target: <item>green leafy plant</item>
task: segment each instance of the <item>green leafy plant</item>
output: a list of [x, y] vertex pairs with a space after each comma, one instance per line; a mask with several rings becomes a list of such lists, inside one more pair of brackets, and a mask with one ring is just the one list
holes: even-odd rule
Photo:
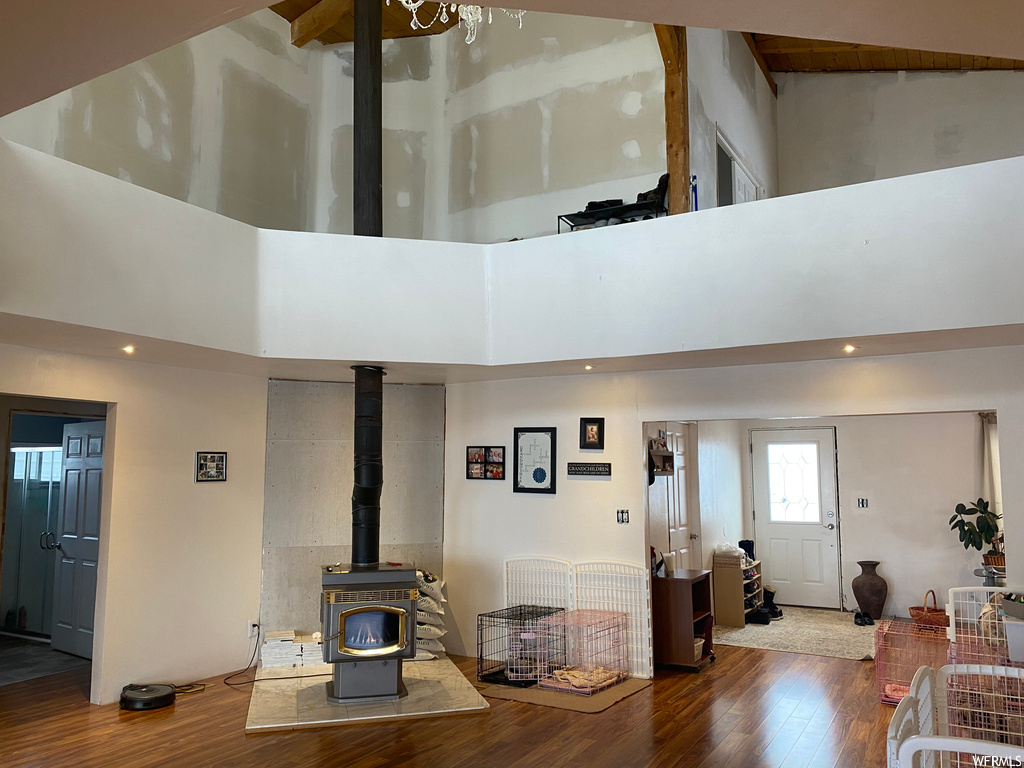
[[957, 504], [954, 513], [949, 520], [951, 530], [959, 532], [959, 538], [965, 549], [975, 548], [980, 551], [988, 544], [991, 548], [987, 554], [992, 555], [1002, 554], [1002, 535], [997, 522], [1002, 517], [990, 509], [989, 502], [979, 498], [976, 503], [972, 503], [968, 506], [962, 503]]

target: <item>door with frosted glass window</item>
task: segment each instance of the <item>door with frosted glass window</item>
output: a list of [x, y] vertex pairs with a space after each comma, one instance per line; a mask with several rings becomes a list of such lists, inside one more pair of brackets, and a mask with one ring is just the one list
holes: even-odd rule
[[839, 525], [836, 483], [835, 428], [751, 430], [751, 447], [756, 555], [762, 562], [763, 582], [777, 589], [776, 599], [779, 604], [829, 608], [840, 608], [839, 549]]

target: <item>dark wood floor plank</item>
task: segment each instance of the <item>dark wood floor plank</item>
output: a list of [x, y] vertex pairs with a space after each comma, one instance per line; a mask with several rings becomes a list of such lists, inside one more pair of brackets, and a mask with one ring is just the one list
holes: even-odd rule
[[[269, 765], [291, 768], [342, 766], [346, 768], [475, 768], [495, 766], [514, 768], [616, 768], [638, 766], [653, 768], [809, 768], [884, 765], [885, 733], [893, 708], [877, 704], [872, 663], [722, 646], [716, 649], [718, 660], [698, 674], [658, 668], [652, 686], [595, 715], [493, 699], [487, 715], [253, 735], [243, 733], [251, 689], [230, 688], [213, 678], [203, 693], [180, 697], [172, 708], [134, 714], [88, 704], [89, 669], [0, 687], [0, 764], [6, 768], [65, 766], [84, 768], [182, 766], [187, 768]], [[473, 680], [475, 659], [455, 658], [460, 668]]]

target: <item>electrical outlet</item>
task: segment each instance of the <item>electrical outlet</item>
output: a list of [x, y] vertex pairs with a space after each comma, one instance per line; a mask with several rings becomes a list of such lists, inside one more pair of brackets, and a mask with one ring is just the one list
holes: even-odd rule
[[867, 508], [868, 506], [868, 499], [866, 498], [858, 498], [858, 507], [861, 508]]
[[622, 524], [629, 524], [629, 511], [621, 509], [617, 511], [617, 523]]
[[259, 621], [254, 619], [249, 621], [247, 629], [249, 638], [254, 638], [258, 636], [259, 632]]

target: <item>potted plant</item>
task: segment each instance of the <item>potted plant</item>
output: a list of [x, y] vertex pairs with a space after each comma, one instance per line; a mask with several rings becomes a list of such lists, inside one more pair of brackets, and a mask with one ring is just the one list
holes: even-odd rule
[[980, 551], [987, 545], [991, 548], [983, 557], [986, 565], [1005, 566], [1005, 557], [1003, 550], [1003, 535], [998, 525], [998, 520], [1002, 517], [990, 509], [989, 502], [979, 498], [976, 503], [972, 502], [969, 507], [962, 503], [957, 504], [954, 513], [949, 520], [951, 530], [959, 531], [959, 538], [965, 549], [975, 548]]

